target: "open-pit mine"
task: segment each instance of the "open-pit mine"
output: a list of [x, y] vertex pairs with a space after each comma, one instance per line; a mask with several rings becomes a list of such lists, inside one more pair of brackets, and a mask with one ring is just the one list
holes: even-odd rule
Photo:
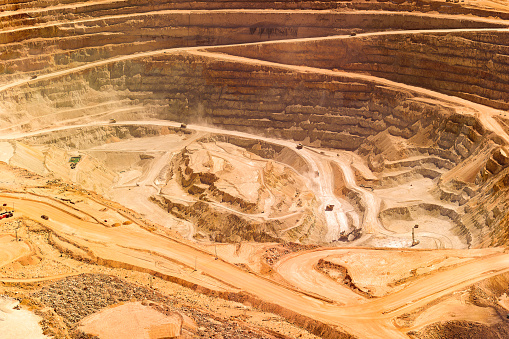
[[107, 339], [220, 338], [357, 338], [362, 339], [509, 338], [509, 154], [509, 3], [505, 0], [201, 0], [0, 0], [0, 339], [95, 338]]

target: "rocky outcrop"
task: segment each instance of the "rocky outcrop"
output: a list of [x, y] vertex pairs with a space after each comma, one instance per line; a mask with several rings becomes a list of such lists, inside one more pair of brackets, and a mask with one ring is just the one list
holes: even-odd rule
[[190, 150], [186, 147], [179, 155], [175, 161], [177, 167], [175, 171], [177, 173], [178, 181], [183, 188], [190, 194], [199, 196], [203, 199], [208, 198], [234, 207], [248, 213], [258, 212], [258, 205], [261, 198], [259, 193], [263, 189], [257, 182], [253, 181], [248, 193], [253, 194], [244, 194], [244, 190], [238, 187], [242, 184], [238, 180], [240, 177], [245, 183], [250, 176], [246, 174], [250, 172], [256, 174], [256, 171], [243, 172], [244, 177], [240, 176], [239, 173], [229, 173], [236, 170], [232, 164], [226, 159], [221, 158], [214, 160], [214, 154], [212, 154], [205, 149], [196, 148]]
[[316, 269], [322, 273], [329, 277], [338, 283], [347, 287], [353, 291], [367, 298], [372, 298], [373, 296], [368, 292], [357, 286], [353, 280], [346, 267], [342, 265], [333, 262], [326, 259], [320, 259], [316, 265]]

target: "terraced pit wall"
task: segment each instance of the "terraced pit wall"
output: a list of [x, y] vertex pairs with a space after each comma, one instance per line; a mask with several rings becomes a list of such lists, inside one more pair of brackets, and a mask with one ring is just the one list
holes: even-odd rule
[[[162, 10], [191, 10], [202, 9], [206, 10], [237, 9], [316, 10], [332, 10], [347, 11], [352, 10], [405, 11], [410, 12], [414, 11], [450, 14], [461, 14], [466, 15], [471, 14], [481, 17], [509, 18], [508, 13], [457, 3], [443, 1], [429, 0], [331, 0], [306, 1], [284, 0], [275, 2], [269, 0], [259, 1], [239, 0], [235, 1], [231, 0], [223, 1], [210, 0], [194, 1], [179, 0], [170, 2], [147, 0], [132, 0], [105, 2], [95, 2], [91, 0], [85, 0], [78, 6], [72, 6], [65, 8], [53, 9], [52, 6], [74, 3], [73, 1], [65, 0], [48, 0], [44, 1], [38, 0], [31, 1], [19, 0], [0, 0], [0, 12], [20, 10], [47, 9], [47, 13], [69, 16], [95, 16], [110, 15], [114, 13], [121, 13], [126, 14]], [[36, 20], [38, 14], [32, 12], [27, 16], [13, 16], [19, 20], [32, 21]]]
[[[422, 155], [438, 157], [437, 164], [448, 163], [447, 168], [451, 168], [479, 152], [495, 153], [504, 142], [485, 129], [477, 119], [459, 113], [463, 108], [446, 107], [440, 102], [407, 89], [392, 87], [356, 76], [342, 75], [326, 70], [314, 73], [303, 71], [291, 66], [278, 66], [216, 54], [200, 52], [177, 52], [105, 64], [46, 79], [41, 78], [0, 93], [1, 113], [13, 130], [27, 130], [71, 119], [107, 120], [111, 118], [130, 120], [157, 118], [193, 123], [211, 124], [222, 128], [293, 140], [307, 144], [339, 149], [356, 150], [368, 159], [373, 168], [386, 166], [380, 157], [375, 136], [385, 133], [391, 138], [404, 141], [409, 145], [399, 157]], [[492, 157], [487, 157], [474, 174], [468, 192], [469, 199], [463, 199], [463, 204], [470, 203], [468, 217], [484, 215], [478, 204], [498, 179], [503, 184], [508, 167], [502, 164], [496, 171], [488, 163]], [[507, 213], [502, 211], [487, 224], [484, 219], [464, 220], [461, 233], [472, 240], [472, 246], [480, 245], [495, 232]], [[501, 190], [494, 203], [508, 205], [504, 195], [509, 189], [500, 183]], [[437, 178], [441, 176], [441, 172], [427, 170], [419, 175]], [[450, 196], [462, 196], [465, 187], [460, 187]]]
[[[410, 137], [422, 126], [435, 122], [454, 113], [452, 109], [416, 100], [416, 95], [407, 91], [401, 91], [354, 78], [323, 74], [302, 73], [283, 67], [262, 66], [255, 63], [245, 63], [191, 54], [185, 52], [117, 62], [45, 80], [41, 79], [0, 93], [3, 111], [13, 123], [17, 116], [24, 124], [19, 128], [27, 130], [38, 126], [75, 117], [108, 114], [113, 107], [120, 108], [139, 107], [139, 119], [148, 116], [187, 122], [204, 122], [230, 129], [247, 131], [317, 144], [327, 147], [355, 150], [367, 136], [375, 134], [389, 128], [392, 134]], [[136, 118], [136, 113], [130, 112], [128, 118]], [[30, 123], [28, 117], [34, 117]]]
[[64, 16], [60, 22], [51, 16], [40, 18], [39, 22], [10, 20], [0, 17], [4, 29], [0, 33], [0, 81], [19, 77], [22, 73], [37, 74], [79, 66], [83, 64], [134, 53], [181, 47], [222, 45], [264, 41], [348, 34], [354, 30], [358, 32], [381, 31], [392, 29], [406, 29], [457, 28], [500, 27], [504, 25], [499, 22], [472, 18], [459, 20], [455, 18], [424, 16], [412, 14], [384, 13], [297, 12], [243, 11], [219, 11], [215, 12], [197, 11], [187, 11], [179, 12], [164, 11], [160, 12], [138, 13], [126, 15], [116, 12], [110, 16], [97, 18], [84, 16], [74, 19]]
[[[388, 130], [390, 134], [408, 139], [431, 124], [437, 126], [456, 113], [454, 108], [446, 107], [431, 98], [425, 98], [417, 93], [346, 75], [337, 75], [332, 72], [306, 73], [291, 67], [264, 65], [243, 60], [233, 60], [216, 54], [179, 52], [107, 64], [47, 79], [41, 79], [0, 93], [2, 111], [14, 123], [17, 117], [24, 124], [12, 129], [29, 129], [57, 121], [94, 115], [98, 119], [111, 113], [111, 108], [138, 108], [127, 113], [118, 113], [119, 118], [126, 114], [130, 118], [141, 119], [149, 116], [186, 122], [203, 122], [229, 129], [247, 131], [339, 149], [356, 150], [367, 137]], [[437, 143], [447, 149], [456, 144], [457, 157], [450, 155], [456, 161], [469, 155], [469, 149], [485, 131], [470, 118], [467, 126], [461, 128], [453, 121], [443, 125], [446, 132]], [[468, 136], [457, 141], [452, 138], [460, 131]]]
[[489, 31], [461, 32], [393, 33], [319, 39], [313, 41], [266, 43], [239, 46], [217, 47], [210, 50], [249, 58], [253, 58], [287, 64], [300, 65], [328, 69], [335, 69], [367, 74], [392, 80], [396, 82], [423, 87], [442, 93], [457, 96], [478, 103], [500, 109], [509, 110], [509, 31]]

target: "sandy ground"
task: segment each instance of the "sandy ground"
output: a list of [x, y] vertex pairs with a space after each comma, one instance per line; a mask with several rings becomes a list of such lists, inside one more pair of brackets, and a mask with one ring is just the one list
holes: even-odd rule
[[0, 234], [0, 268], [26, 255], [30, 254], [31, 250], [27, 243], [16, 240], [15, 236], [11, 235], [6, 235]]
[[[421, 202], [434, 203], [442, 205], [446, 204], [446, 202], [441, 201], [435, 197], [429, 191], [434, 187], [432, 179], [426, 178], [420, 178], [395, 186], [397, 187], [378, 189], [375, 190], [376, 195], [383, 199], [386, 206], [388, 208], [392, 207], [413, 205]], [[452, 203], [450, 207], [455, 207]]]
[[29, 311], [21, 309], [13, 309], [20, 303], [17, 301], [0, 295], [0, 338], [5, 339], [18, 339], [22, 338], [39, 339], [43, 339], [50, 338], [44, 334], [38, 322], [42, 319]]
[[[393, 310], [404, 311], [409, 307], [408, 302], [417, 299], [425, 303], [430, 295], [436, 296], [449, 292], [447, 285], [454, 290], [464, 281], [469, 282], [507, 269], [507, 255], [490, 256], [448, 271], [447, 274], [433, 275], [404, 290], [370, 302], [363, 302], [361, 306], [343, 308], [331, 305], [310, 297], [306, 297], [241, 270], [220, 260], [214, 260], [214, 256], [199, 251], [190, 246], [156, 236], [133, 226], [111, 228], [77, 219], [72, 211], [64, 212], [46, 204], [45, 208], [50, 220], [42, 222], [62, 236], [93, 251], [96, 255], [107, 259], [147, 268], [175, 276], [180, 275], [168, 266], [177, 261], [189, 267], [197, 266], [198, 271], [194, 273], [190, 272], [180, 276], [186, 280], [194, 282], [206, 287], [222, 290], [231, 290], [233, 288], [207, 277], [216, 277], [232, 286], [260, 296], [266, 300], [278, 300], [279, 305], [328, 322], [341, 323], [342, 315], [363, 314], [372, 317], [381, 309], [393, 312]], [[17, 210], [24, 215], [38, 218], [41, 202], [25, 200]], [[348, 328], [355, 333], [367, 334], [366, 330], [354, 329], [355, 324], [350, 323]], [[325, 254], [315, 250], [316, 256], [308, 264], [312, 266], [313, 262]], [[348, 289], [339, 286], [335, 289], [340, 293], [353, 293]], [[289, 275], [282, 273], [287, 280], [296, 275], [291, 269]], [[304, 271], [314, 272], [307, 264], [302, 264]], [[1, 200], [9, 202], [13, 200], [4, 196]], [[305, 257], [303, 252], [298, 259], [302, 262]], [[142, 250], [150, 250], [152, 254], [146, 253]], [[387, 333], [392, 333], [386, 326]], [[420, 303], [411, 306], [416, 308]], [[428, 286], [423, 291], [422, 286]], [[314, 291], [316, 285], [312, 283]], [[171, 262], [167, 258], [173, 258]], [[73, 225], [71, 229], [68, 225]]]
[[85, 332], [98, 336], [102, 339], [130, 338], [145, 339], [159, 338], [160, 336], [175, 337], [181, 334], [182, 319], [177, 313], [173, 316], [167, 316], [157, 311], [151, 307], [142, 305], [139, 301], [135, 303], [129, 303], [114, 307], [95, 313], [81, 321], [80, 328]]
[[[221, 260], [215, 260], [215, 249], [209, 246], [206, 253], [194, 245], [177, 241], [144, 231], [134, 224], [111, 228], [91, 217], [97, 215], [99, 220], [124, 221], [124, 216], [98, 202], [80, 201], [70, 193], [66, 193], [66, 197], [77, 202], [73, 205], [59, 200], [20, 195], [5, 195], [0, 199], [8, 204], [15, 202], [21, 215], [40, 220], [40, 211], [44, 210], [49, 217], [49, 221], [41, 221], [54, 232], [76, 246], [91, 251], [103, 260], [116, 262], [129, 267], [141, 267], [219, 291], [246, 291], [267, 301], [278, 300], [278, 304], [318, 320], [343, 326], [350, 332], [363, 336], [382, 332], [389, 337], [399, 337], [400, 333], [384, 320], [389, 316], [393, 317], [426, 304], [432, 300], [484, 278], [507, 270], [507, 256], [501, 253], [469, 260], [464, 258], [452, 259], [459, 254], [451, 255], [451, 259], [431, 261], [427, 258], [409, 260], [408, 266], [391, 263], [389, 257], [380, 261], [380, 257], [368, 255], [369, 251], [350, 249], [335, 249], [298, 253], [283, 259], [275, 268], [288, 285], [282, 286], [246, 272]], [[353, 262], [364, 263], [362, 268], [354, 265], [350, 267], [355, 281], [376, 293], [384, 294], [382, 298], [369, 300], [313, 269], [318, 260], [331, 255], [343, 254], [349, 251], [355, 251], [355, 256], [345, 262], [345, 267]], [[342, 169], [349, 187], [358, 191], [365, 200], [372, 216], [371, 222], [375, 223], [381, 197], [376, 199], [376, 193], [357, 186], [349, 160], [334, 155], [336, 164]], [[311, 168], [316, 168], [330, 178], [334, 174], [328, 154], [321, 154], [306, 148], [302, 153]], [[164, 166], [158, 163], [157, 170], [145, 170], [142, 189], [152, 189]], [[314, 189], [325, 196], [333, 191], [333, 181], [309, 179]], [[417, 277], [400, 290], [386, 290], [391, 282], [407, 278], [412, 269], [417, 269]], [[250, 265], [249, 256], [257, 252], [257, 248], [241, 247], [236, 263]], [[392, 231], [393, 240], [407, 247], [410, 236], [407, 232], [397, 234], [397, 229]], [[238, 251], [232, 247], [219, 247], [218, 255], [226, 260]], [[371, 319], [371, 325], [366, 327], [366, 321], [350, 322], [352, 315], [362, 315], [362, 319]], [[387, 231], [380, 225], [374, 225], [373, 229], [379, 231], [382, 237]], [[377, 274], [378, 280], [371, 276], [374, 268], [385, 268]], [[46, 195], [54, 195], [39, 188], [34, 192]], [[79, 252], [73, 245], [66, 244], [70, 251]], [[154, 158], [153, 163], [157, 163], [159, 158]], [[141, 197], [140, 191], [134, 191]], [[424, 320], [417, 325], [425, 324]]]
[[447, 321], [464, 320], [490, 325], [500, 322], [500, 316], [491, 308], [475, 306], [465, 301], [466, 293], [459, 291], [449, 298], [436, 305], [429, 308], [418, 316], [411, 327], [407, 328], [410, 330], [417, 330], [431, 323]]
[[465, 4], [468, 5], [475, 7], [491, 9], [503, 11], [509, 11], [509, 5], [506, 1], [502, 0], [465, 0]]
[[[195, 143], [204, 133], [224, 132], [216, 129], [208, 129], [185, 137], [175, 134], [116, 142], [86, 150], [89, 154], [105, 160], [105, 165], [119, 172], [119, 179], [107, 195], [116, 201], [137, 211], [151, 221], [177, 231], [187, 238], [192, 238], [195, 231], [192, 225], [184, 220], [173, 217], [150, 200], [152, 196], [162, 195], [176, 202], [188, 204], [198, 201], [198, 197], [189, 194], [176, 182], [175, 175], [168, 177], [169, 165], [173, 158], [185, 148], [191, 160], [190, 167], [197, 171], [210, 172], [219, 178], [214, 184], [215, 188], [238, 200], [257, 206], [258, 211], [247, 213], [234, 204], [222, 203], [221, 197], [201, 200], [221, 210], [259, 221], [296, 219], [311, 203], [313, 196], [308, 194], [306, 183], [310, 180], [305, 173], [300, 173], [287, 165], [276, 161], [269, 161], [232, 144], [220, 142]], [[323, 214], [329, 226], [335, 229], [328, 238], [335, 239], [339, 236], [339, 223], [343, 231], [348, 230], [346, 215], [341, 210], [343, 204], [350, 212], [353, 208], [345, 201], [340, 201], [334, 196], [331, 184], [325, 175], [324, 179], [312, 179], [313, 192], [321, 195], [321, 201], [318, 213]], [[126, 164], [122, 167], [121, 156], [132, 157], [134, 153], [150, 154], [151, 159]], [[312, 166], [319, 166], [314, 163], [317, 159], [315, 153], [303, 150], [306, 161], [314, 161]], [[331, 171], [326, 161], [318, 161], [325, 174]], [[325, 207], [328, 203], [336, 206], [334, 211], [324, 213]], [[286, 231], [297, 225], [290, 224], [282, 228]]]
[[[182, 135], [174, 134], [128, 140], [107, 144], [87, 150], [91, 155], [98, 156], [102, 153], [107, 154], [112, 161], [105, 164], [120, 171], [120, 178], [108, 194], [112, 199], [127, 207], [135, 210], [152, 222], [177, 231], [185, 237], [190, 238], [194, 235], [194, 228], [191, 223], [174, 217], [149, 200], [150, 197], [159, 194], [166, 182], [166, 174], [170, 161], [174, 154], [190, 144], [195, 140], [203, 136], [203, 133], [195, 133], [191, 135]], [[142, 154], [149, 154], [154, 157], [148, 164], [143, 166], [134, 164], [129, 167], [124, 167], [112, 158], [112, 154], [121, 157], [133, 152], [138, 152]]]
[[0, 145], [0, 161], [2, 161], [8, 163], [14, 153], [14, 149], [11, 144], [12, 143], [6, 142], [1, 142]]
[[[339, 234], [348, 230], [349, 225], [346, 217], [348, 213], [354, 213], [351, 219], [359, 221], [366, 233], [374, 233], [380, 235], [372, 238], [364, 244], [369, 246], [403, 248], [411, 245], [410, 223], [419, 223], [423, 225], [418, 234], [419, 248], [463, 248], [467, 246], [464, 240], [457, 237], [450, 229], [454, 226], [445, 218], [428, 219], [428, 215], [420, 215], [409, 223], [404, 220], [394, 221], [393, 225], [382, 225], [377, 217], [382, 207], [412, 206], [421, 203], [433, 203], [443, 205], [430, 192], [433, 182], [428, 179], [416, 179], [391, 188], [371, 190], [360, 187], [356, 182], [354, 173], [364, 173], [365, 178], [372, 176], [361, 159], [345, 152], [325, 152], [306, 147], [298, 153], [312, 171], [323, 175], [307, 175], [301, 173], [307, 185], [319, 199], [319, 212], [329, 231], [324, 240], [336, 240]], [[143, 167], [124, 168], [121, 179], [112, 192], [112, 197], [119, 202], [135, 210], [139, 207], [141, 212], [152, 221], [180, 231], [185, 237], [191, 237], [194, 231], [190, 224], [176, 220], [158, 208], [147, 199], [158, 191], [180, 201], [185, 193], [170, 181], [167, 186], [163, 185], [167, 159], [187, 145], [191, 143], [200, 135], [214, 133], [261, 139], [278, 145], [295, 148], [294, 142], [261, 137], [239, 132], [221, 130], [217, 128], [189, 125], [188, 129], [199, 131], [194, 137], [164, 136], [143, 139], [137, 139], [108, 144], [94, 149], [91, 153], [98, 154], [102, 152], [115, 152], [119, 155], [134, 149], [138, 152], [161, 151], [149, 164]], [[345, 201], [334, 194], [333, 163], [339, 166], [346, 181], [346, 186], [360, 195], [366, 208], [362, 217]], [[178, 127], [179, 123], [162, 121], [139, 122], [123, 122], [118, 124], [158, 125], [163, 126]], [[219, 204], [215, 206], [234, 212], [240, 212], [224, 204]], [[330, 204], [336, 206], [332, 212], [325, 211], [325, 206]], [[272, 204], [270, 197], [265, 202], [264, 207], [270, 208]], [[444, 204], [447, 208], [456, 209], [455, 204]], [[58, 131], [67, 129], [71, 127], [59, 127], [51, 130]], [[31, 131], [30, 136], [38, 133]], [[149, 146], [154, 141], [154, 147]]]
[[158, 193], [154, 187], [150, 186], [140, 186], [142, 187], [120, 188], [115, 188], [111, 195], [111, 199], [125, 206], [135, 210], [148, 220], [180, 233], [184, 237], [191, 239], [194, 234], [194, 228], [193, 224], [185, 220], [176, 218], [148, 199], [149, 197]]
[[[457, 251], [453, 250], [429, 251], [397, 250], [387, 251], [383, 250], [361, 251], [345, 251], [341, 254], [325, 257], [324, 260], [346, 267], [354, 282], [358, 286], [376, 296], [382, 296], [404, 288], [406, 284], [420, 277], [434, 273], [438, 270], [467, 262], [488, 253], [486, 250]], [[497, 253], [501, 249], [492, 249], [493, 253]]]
[[[23, 231], [22, 236], [29, 239], [33, 246], [37, 247], [44, 259], [40, 263], [23, 266], [16, 262], [0, 269], [0, 281], [9, 284], [0, 286], [0, 294], [8, 292], [18, 295], [18, 291], [23, 291], [22, 285], [11, 285], [15, 283], [43, 282], [60, 279], [70, 275], [76, 275], [80, 273], [98, 273], [112, 275], [146, 287], [152, 288], [160, 292], [180, 299], [188, 308], [199, 307], [226, 319], [241, 319], [253, 326], [265, 328], [276, 331], [291, 338], [303, 338], [312, 339], [316, 337], [301, 329], [288, 323], [281, 317], [272, 313], [258, 311], [250, 306], [202, 294], [168, 281], [143, 273], [127, 269], [106, 267], [98, 265], [89, 264], [72, 259], [65, 253], [62, 257], [61, 252], [47, 242], [47, 236], [43, 233], [37, 233], [41, 228], [33, 224], [28, 234]], [[167, 263], [160, 263], [159, 268], [170, 268]]]
[[[501, 250], [495, 250], [436, 252], [377, 251], [358, 248], [331, 248], [292, 254], [282, 259], [274, 268], [286, 283], [281, 284], [245, 271], [233, 264], [253, 264], [249, 257], [259, 252], [257, 246], [219, 246], [216, 259], [211, 247], [205, 248], [161, 232], [150, 232], [136, 224], [123, 225], [128, 219], [121, 213], [86, 199], [72, 204], [26, 194], [5, 194], [0, 198], [9, 204], [16, 203], [19, 215], [39, 221], [60, 239], [53, 241], [70, 253], [88, 255], [101, 263], [140, 270], [178, 279], [217, 292], [238, 293], [242, 291], [267, 303], [275, 303], [283, 308], [319, 321], [343, 327], [355, 335], [368, 338], [406, 338], [393, 322], [393, 318], [424, 306], [430, 302], [464, 289], [473, 283], [509, 270], [509, 255]], [[344, 154], [334, 161], [306, 147], [300, 154], [315, 175], [306, 176], [306, 182], [316, 195], [327, 230], [325, 241], [333, 241], [348, 229], [347, 213], [352, 212], [352, 207], [335, 194], [333, 161], [342, 171], [348, 188], [358, 193], [366, 210], [362, 216], [363, 226], [367, 233], [364, 244], [399, 247], [409, 247], [408, 226], [415, 222], [421, 225], [418, 236], [422, 247], [450, 247], [461, 247], [461, 241], [452, 237], [448, 220], [420, 215], [409, 221], [396, 220], [388, 224], [379, 223], [378, 217], [381, 207], [408, 206], [421, 202], [436, 202], [428, 189], [430, 182], [424, 179], [394, 188], [372, 192], [358, 187], [352, 172], [369, 172], [364, 164], [349, 164]], [[192, 226], [172, 219], [148, 200], [148, 196], [159, 193], [165, 178], [163, 173], [173, 154], [191, 143], [193, 139], [179, 138], [169, 141], [164, 137], [107, 144], [91, 150], [90, 154], [114, 152], [119, 156], [126, 152], [149, 152], [155, 158], [146, 164], [127, 168], [116, 183], [114, 199], [141, 213], [148, 219], [170, 228], [179, 230], [188, 237], [192, 237]], [[477, 115], [484, 126], [509, 142], [509, 136], [492, 117], [502, 112], [454, 97], [365, 75], [278, 64], [201, 51], [197, 47], [167, 51], [154, 51], [94, 62], [84, 66], [40, 76], [39, 80], [46, 80], [86, 69], [129, 59], [182, 51], [201, 56], [238, 61], [260, 65], [282, 67], [289, 71], [353, 77], [380, 85], [411, 91], [451, 104], [465, 107], [465, 115]], [[412, 326], [416, 328], [444, 319], [464, 319], [491, 324], [495, 318], [492, 311], [464, 305], [460, 291], [457, 296], [430, 308], [419, 315]], [[144, 325], [149, 320], [160, 324], [165, 322], [139, 305], [129, 304], [119, 310], [109, 309], [88, 319], [84, 324], [106, 336], [103, 320], [108, 318], [119, 325], [118, 331], [127, 331], [133, 323], [126, 321], [125, 312]], [[40, 149], [18, 144], [15, 152], [9, 143], [0, 143], [0, 159], [45, 175], [49, 169], [43, 165], [44, 156]], [[16, 261], [28, 251], [24, 242], [13, 243], [10, 235], [0, 238], [0, 268], [13, 275], [6, 278], [23, 280], [31, 272]], [[355, 282], [381, 297], [369, 300], [314, 269], [316, 263], [323, 258], [347, 267]], [[66, 265], [63, 259], [48, 268], [59, 274], [74, 274], [79, 268]], [[506, 5], [499, 1], [484, 1], [466, 0], [466, 4], [506, 9]], [[0, 92], [32, 81], [27, 79], [2, 86]], [[294, 148], [294, 142], [263, 138], [267, 141]], [[194, 126], [201, 133], [217, 133], [218, 129]], [[34, 324], [33, 333], [13, 335], [20, 337], [39, 338]], [[236, 182], [248, 192], [257, 185], [251, 183]], [[269, 211], [274, 206], [270, 196], [262, 205]], [[451, 174], [458, 175], [467, 171], [458, 166]], [[328, 204], [335, 205], [334, 211], [323, 211]], [[16, 313], [9, 313], [9, 305], [3, 309], [6, 317]], [[49, 216], [49, 220], [41, 221], [42, 211]], [[136, 337], [147, 337], [147, 333], [142, 331]], [[31, 329], [23, 323], [20, 330]], [[366, 37], [386, 33], [369, 33]], [[506, 297], [499, 302], [507, 306]], [[409, 32], [391, 32], [390, 34], [405, 34]], [[243, 133], [227, 132], [242, 137]], [[109, 227], [118, 222], [120, 227]], [[171, 185], [167, 193], [174, 192]]]
[[[38, 188], [33, 193], [54, 197], [43, 198], [32, 195], [4, 195], [0, 200], [8, 204], [15, 203], [17, 212], [40, 222], [71, 244], [61, 243], [71, 251], [79, 252], [73, 245], [91, 252], [104, 260], [116, 262], [121, 266], [138, 267], [151, 270], [219, 291], [237, 292], [242, 290], [268, 301], [277, 300], [279, 305], [318, 320], [343, 326], [350, 332], [364, 337], [382, 332], [389, 337], [400, 337], [400, 332], [385, 320], [426, 304], [430, 301], [464, 287], [478, 280], [507, 270], [507, 254], [480, 251], [478, 257], [451, 252], [447, 254], [437, 252], [430, 255], [419, 252], [420, 256], [415, 256], [386, 251], [380, 252], [355, 249], [333, 249], [299, 253], [289, 256], [276, 265], [276, 271], [289, 285], [282, 286], [246, 272], [221, 260], [215, 260], [215, 247], [206, 248], [207, 253], [195, 245], [184, 243], [141, 230], [136, 224], [108, 228], [114, 220], [122, 223], [128, 219], [117, 211], [98, 202], [70, 192], [65, 193], [65, 197], [75, 202], [74, 204], [53, 198], [64, 195]], [[369, 300], [314, 269], [318, 260], [330, 256], [350, 270], [355, 283], [384, 297]], [[249, 258], [259, 252], [257, 247], [244, 246], [238, 250], [232, 246], [219, 246], [217, 255], [225, 260], [233, 256], [232, 263], [254, 265]], [[304, 152], [311, 166], [315, 166], [325, 173], [333, 174], [326, 155], [321, 155], [311, 150]], [[473, 311], [467, 312], [454, 303], [438, 311], [453, 314], [464, 312], [466, 318], [490, 321], [492, 313], [480, 313], [476, 319]], [[378, 211], [377, 201], [369, 190], [358, 188], [346, 166], [344, 172], [351, 188], [357, 188], [372, 205], [367, 206]], [[160, 175], [161, 165], [157, 165], [158, 170], [146, 172], [144, 189], [148, 188]], [[423, 313], [413, 326], [419, 327], [435, 320], [434, 313]], [[332, 181], [314, 181], [326, 193], [333, 188]], [[406, 279], [410, 281], [400, 289], [388, 289], [389, 284]], [[62, 274], [71, 273], [76, 270], [56, 269], [55, 273]], [[40, 220], [41, 210], [50, 217], [48, 221]], [[409, 235], [403, 234], [400, 242], [408, 241]], [[351, 321], [353, 315], [361, 316], [357, 322]], [[368, 327], [363, 319], [371, 319]], [[340, 157], [338, 166], [345, 166]], [[103, 225], [105, 218], [109, 219], [107, 225]], [[385, 257], [371, 253], [384, 253]], [[415, 278], [410, 272], [415, 269]], [[6, 262], [14, 260], [9, 257]]]

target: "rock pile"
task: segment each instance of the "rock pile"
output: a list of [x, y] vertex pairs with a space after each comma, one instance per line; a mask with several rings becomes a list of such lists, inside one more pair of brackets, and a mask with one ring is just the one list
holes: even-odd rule
[[[169, 297], [150, 289], [129, 283], [117, 277], [101, 274], [82, 274], [77, 276], [65, 278], [36, 292], [31, 296], [39, 299], [45, 305], [53, 308], [58, 315], [62, 317], [66, 325], [70, 328], [75, 328], [80, 320], [104, 308], [121, 302], [136, 301], [142, 301], [146, 302], [159, 311], [168, 315], [178, 312], [187, 316], [194, 320], [197, 325], [197, 329], [193, 336], [204, 338], [246, 338], [250, 339], [275, 338], [273, 334], [263, 332], [259, 329], [252, 328], [246, 324], [233, 318], [223, 319], [199, 309], [186, 306], [177, 306], [179, 302], [176, 298]], [[79, 331], [74, 331], [74, 337], [79, 338], [94, 338]]]
[[67, 278], [50, 285], [35, 293], [34, 296], [38, 298], [45, 304], [54, 308], [57, 314], [61, 315], [67, 325], [71, 326], [78, 322], [85, 317], [96, 312], [101, 309], [120, 302], [125, 302], [133, 300], [141, 300], [148, 299], [160, 302], [164, 301], [164, 297], [155, 291], [124, 282], [118, 278], [106, 275], [88, 274], [80, 274], [82, 275]]

